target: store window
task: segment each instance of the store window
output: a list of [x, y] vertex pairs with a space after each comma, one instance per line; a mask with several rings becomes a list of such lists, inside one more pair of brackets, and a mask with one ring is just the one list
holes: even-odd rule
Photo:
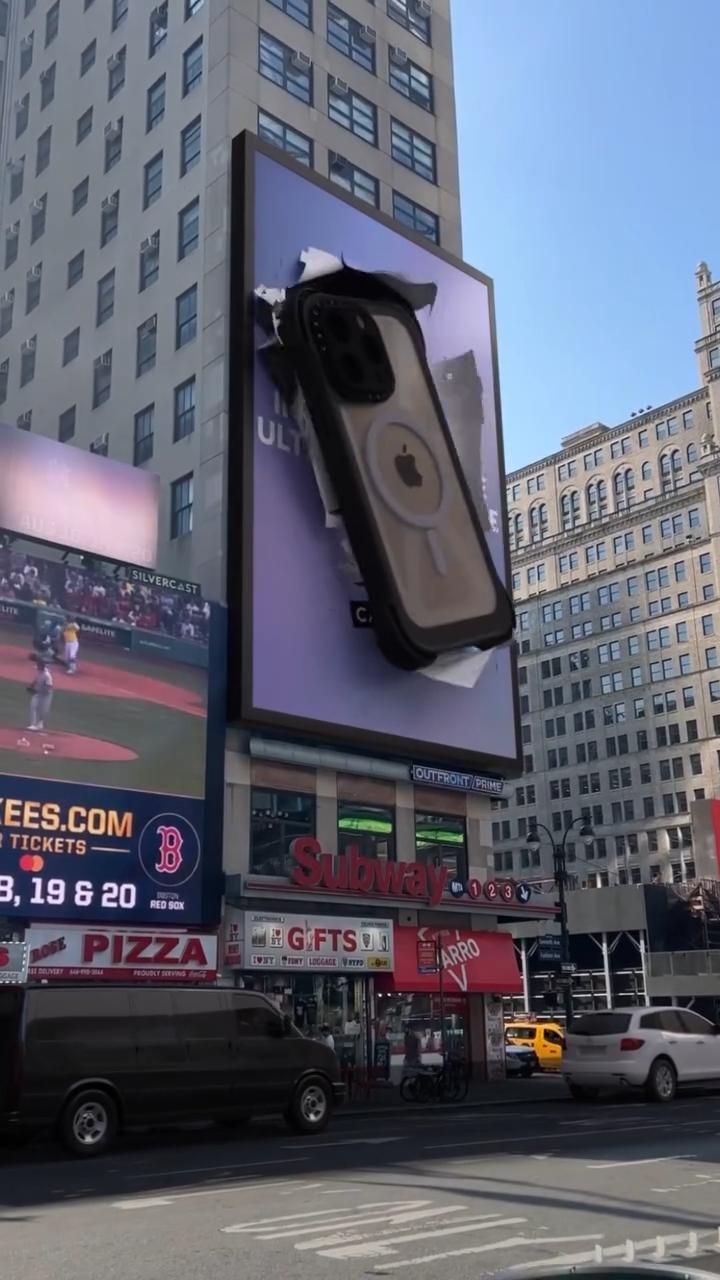
[[447, 866], [449, 879], [465, 880], [467, 876], [467, 854], [466, 825], [464, 817], [416, 812], [415, 817], [415, 837], [416, 857], [419, 862]]
[[339, 800], [338, 805], [338, 852], [345, 853], [351, 846], [357, 848], [363, 857], [391, 860], [395, 859], [395, 813], [391, 807], [361, 803], [349, 800]]
[[290, 844], [296, 837], [315, 835], [315, 797], [309, 794], [287, 791], [253, 787], [251, 794], [251, 836], [250, 869], [253, 874], [285, 876], [289, 873], [290, 859], [289, 850]]

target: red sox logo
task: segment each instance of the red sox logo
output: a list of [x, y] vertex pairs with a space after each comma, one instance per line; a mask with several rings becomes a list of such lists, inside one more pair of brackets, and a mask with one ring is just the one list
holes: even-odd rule
[[155, 864], [155, 869], [158, 873], [173, 876], [179, 871], [183, 861], [182, 853], [183, 837], [177, 826], [160, 825], [156, 828], [159, 839], [159, 859]]

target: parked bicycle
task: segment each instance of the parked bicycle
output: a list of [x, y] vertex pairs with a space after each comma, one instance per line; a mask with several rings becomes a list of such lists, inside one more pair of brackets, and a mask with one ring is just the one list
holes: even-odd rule
[[418, 1067], [404, 1075], [400, 1084], [400, 1097], [407, 1102], [423, 1103], [434, 1102], [462, 1102], [467, 1095], [469, 1086], [469, 1075], [465, 1062], [455, 1059], [446, 1059], [440, 1067]]

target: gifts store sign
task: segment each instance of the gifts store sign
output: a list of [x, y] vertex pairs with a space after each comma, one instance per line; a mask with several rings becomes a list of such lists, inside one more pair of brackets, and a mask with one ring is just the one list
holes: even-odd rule
[[249, 970], [296, 970], [328, 972], [391, 972], [393, 967], [393, 926], [390, 920], [245, 912], [235, 913], [226, 923], [226, 946], [225, 955], [227, 966]]

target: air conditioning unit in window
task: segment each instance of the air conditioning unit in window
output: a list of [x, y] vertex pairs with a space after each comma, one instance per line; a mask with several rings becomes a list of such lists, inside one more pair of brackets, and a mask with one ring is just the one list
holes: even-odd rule
[[38, 213], [43, 211], [45, 207], [45, 201], [44, 197], [32, 199], [30, 206], [30, 211], [33, 213]]
[[20, 40], [20, 49], [26, 51], [32, 48], [34, 41], [34, 33], [30, 32]]
[[405, 65], [408, 61], [408, 55], [404, 50], [397, 46], [390, 46], [389, 51], [389, 57], [391, 62], [397, 65]]
[[104, 198], [101, 205], [102, 212], [108, 212], [117, 209], [118, 205], [118, 197], [115, 193]]
[[107, 66], [108, 70], [112, 70], [121, 64], [123, 60], [121, 53], [114, 53], [109, 56], [107, 60]]
[[17, 220], [13, 223], [8, 225], [5, 232], [7, 238], [10, 238], [19, 234], [20, 226], [20, 222], [21, 221]]
[[14, 303], [14, 289], [8, 289], [0, 295], [0, 307], [5, 307]]
[[89, 451], [96, 453], [106, 452], [109, 444], [109, 432], [104, 432], [97, 436], [89, 445]]
[[40, 78], [41, 82], [46, 80], [53, 72], [54, 67], [50, 67], [42, 70], [40, 74]]
[[350, 91], [349, 84], [340, 78], [332, 75], [329, 78], [329, 87], [335, 92], [342, 95], [348, 95]]
[[110, 367], [112, 363], [112, 356], [108, 352], [94, 359], [94, 367], [98, 368], [105, 367]]
[[27, 104], [25, 103], [24, 99], [16, 99], [14, 105], [14, 109], [16, 114], [20, 114], [26, 107]]
[[422, 17], [430, 17], [432, 13], [432, 5], [431, 0], [414, 0], [414, 8], [418, 15]]
[[157, 315], [153, 315], [147, 319], [143, 326], [142, 326], [144, 334], [149, 334], [157, 331]]
[[122, 131], [122, 118], [113, 122], [106, 124], [104, 132], [106, 138], [110, 138], [118, 136]]
[[310, 56], [299, 50], [295, 50], [290, 55], [289, 61], [291, 66], [297, 70], [308, 71], [312, 65], [312, 60]]
[[151, 235], [143, 239], [140, 246], [140, 252], [144, 255], [151, 252], [157, 248], [159, 243], [159, 232], [156, 232]]
[[21, 353], [30, 353], [35, 351], [36, 347], [36, 339], [34, 336], [22, 342], [21, 349]]
[[17, 427], [20, 429], [30, 429], [32, 418], [32, 411], [26, 411], [19, 415], [17, 422]]
[[7, 168], [10, 173], [16, 175], [20, 173], [24, 170], [24, 159], [14, 159], [12, 158], [7, 161]]
[[362, 24], [357, 33], [359, 39], [364, 43], [373, 44], [376, 42], [377, 35], [375, 29], [368, 24]]
[[29, 281], [37, 280], [41, 279], [42, 273], [42, 264], [38, 264], [28, 270], [26, 279]]

